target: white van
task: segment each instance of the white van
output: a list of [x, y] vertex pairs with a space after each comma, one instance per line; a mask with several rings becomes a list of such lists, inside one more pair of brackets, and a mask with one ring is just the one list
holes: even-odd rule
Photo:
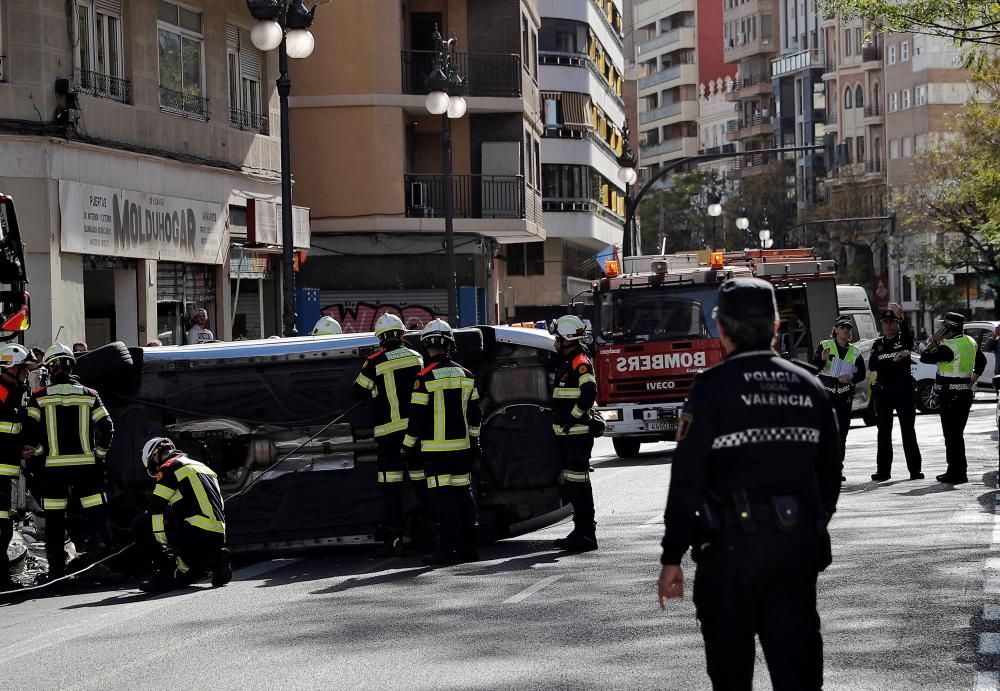
[[[861, 285], [837, 285], [837, 294], [839, 314], [849, 317], [852, 322], [851, 342], [860, 349], [866, 366], [875, 340], [880, 335], [876, 318], [866, 291]], [[871, 405], [871, 376], [868, 380], [857, 387], [852, 407], [854, 414], [861, 414], [866, 424], [870, 425], [875, 423], [874, 409]]]

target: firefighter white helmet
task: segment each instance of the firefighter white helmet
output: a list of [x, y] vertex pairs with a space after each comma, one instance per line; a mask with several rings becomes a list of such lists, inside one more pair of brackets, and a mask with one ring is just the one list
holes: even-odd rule
[[585, 337], [586, 331], [586, 326], [580, 318], [574, 315], [565, 315], [560, 317], [554, 322], [551, 330], [554, 335], [566, 341], [576, 341], [581, 340]]
[[17, 366], [23, 364], [30, 356], [27, 350], [21, 345], [14, 343], [7, 343], [0, 350], [0, 368], [4, 368]]
[[454, 344], [455, 340], [452, 328], [445, 320], [437, 318], [431, 321], [424, 327], [421, 333], [420, 338], [422, 344], [445, 347], [449, 344]]
[[76, 364], [76, 359], [75, 355], [70, 347], [61, 343], [55, 343], [47, 349], [43, 357], [43, 364], [48, 367], [55, 365], [67, 365], [72, 366]]
[[405, 331], [405, 327], [402, 321], [397, 315], [390, 313], [384, 313], [375, 323], [375, 335], [381, 339], [384, 335], [390, 332], [397, 331], [401, 333]]
[[318, 336], [324, 336], [342, 334], [343, 330], [339, 322], [331, 316], [322, 316], [316, 323], [311, 331], [311, 335]]
[[158, 472], [159, 460], [161, 454], [166, 451], [174, 451], [176, 448], [171, 440], [165, 437], [154, 437], [147, 441], [142, 450], [142, 462], [149, 476], [155, 478]]

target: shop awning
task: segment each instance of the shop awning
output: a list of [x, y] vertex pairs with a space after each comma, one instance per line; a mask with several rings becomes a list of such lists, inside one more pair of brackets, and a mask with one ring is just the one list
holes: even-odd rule
[[562, 103], [564, 126], [570, 129], [585, 131], [591, 131], [593, 127], [589, 113], [590, 113], [589, 98], [586, 94], [571, 92], [564, 92], [561, 99]]

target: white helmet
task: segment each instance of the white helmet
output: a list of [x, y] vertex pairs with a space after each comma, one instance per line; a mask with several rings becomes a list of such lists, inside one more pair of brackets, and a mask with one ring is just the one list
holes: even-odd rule
[[586, 326], [580, 318], [574, 315], [565, 315], [556, 319], [552, 326], [551, 331], [555, 336], [567, 341], [578, 341], [584, 339], [586, 332]]
[[76, 361], [75, 355], [70, 347], [61, 343], [55, 343], [46, 350], [43, 359], [43, 364], [48, 367], [54, 364], [67, 364], [71, 366], [75, 365]]
[[155, 478], [158, 472], [158, 459], [161, 452], [168, 451], [174, 451], [176, 448], [171, 440], [165, 437], [154, 437], [147, 441], [143, 447], [141, 459], [146, 471], [149, 476]]
[[21, 345], [14, 343], [6, 343], [0, 350], [0, 368], [4, 368], [17, 366], [23, 364], [30, 356], [27, 350]]
[[396, 330], [401, 333], [405, 331], [405, 327], [401, 319], [397, 315], [390, 313], [384, 313], [375, 323], [375, 335], [381, 339], [385, 335]]
[[449, 344], [454, 344], [455, 340], [453, 331], [450, 325], [443, 319], [438, 318], [429, 322], [423, 329], [420, 336], [421, 344], [428, 345], [441, 346], [445, 347]]
[[343, 330], [339, 322], [331, 316], [322, 316], [316, 323], [311, 331], [311, 335], [316, 336], [324, 336], [342, 334]]

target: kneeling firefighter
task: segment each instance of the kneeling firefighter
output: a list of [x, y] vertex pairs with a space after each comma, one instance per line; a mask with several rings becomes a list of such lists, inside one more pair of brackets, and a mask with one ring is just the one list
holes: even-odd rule
[[208, 572], [212, 572], [212, 587], [220, 587], [231, 581], [232, 573], [228, 552], [225, 548], [225, 527], [224, 504], [215, 472], [205, 465], [190, 458], [176, 448], [170, 438], [154, 437], [145, 443], [142, 453], [142, 461], [148, 474], [157, 480], [149, 511], [135, 520], [132, 527], [136, 542], [144, 557], [155, 569], [152, 577], [139, 585], [145, 592], [162, 592], [191, 584]]

